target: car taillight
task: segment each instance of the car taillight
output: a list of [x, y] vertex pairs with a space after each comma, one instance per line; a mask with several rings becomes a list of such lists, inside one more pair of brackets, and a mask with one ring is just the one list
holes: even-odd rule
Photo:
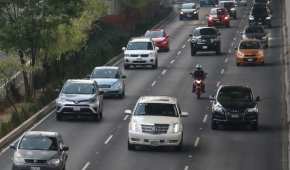
[[226, 16], [225, 15], [224, 20], [228, 20], [229, 18], [229, 16]]
[[208, 19], [211, 21], [213, 19], [210, 15]]

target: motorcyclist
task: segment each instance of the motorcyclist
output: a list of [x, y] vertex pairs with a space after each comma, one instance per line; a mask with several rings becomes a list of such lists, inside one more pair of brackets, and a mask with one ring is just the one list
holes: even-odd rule
[[[193, 72], [191, 74], [195, 80], [202, 80], [202, 91], [204, 94], [205, 90], [205, 85], [204, 81], [206, 77], [207, 74], [205, 73], [202, 67], [202, 65], [198, 64], [195, 66], [195, 70], [193, 70]], [[192, 92], [195, 92], [195, 83], [193, 83], [193, 87]]]

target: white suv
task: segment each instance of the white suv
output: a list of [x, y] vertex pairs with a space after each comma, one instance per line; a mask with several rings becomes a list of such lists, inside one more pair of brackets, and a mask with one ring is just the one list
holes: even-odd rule
[[144, 96], [139, 98], [133, 111], [129, 110], [125, 110], [125, 114], [132, 115], [131, 119], [129, 123], [128, 133], [128, 150], [136, 150], [136, 145], [155, 146], [174, 146], [176, 150], [182, 150], [183, 134], [183, 125], [181, 117], [185, 117], [189, 114], [181, 111], [176, 98], [165, 96]]
[[158, 57], [158, 52], [159, 48], [155, 46], [153, 41], [149, 38], [145, 38], [143, 37], [141, 38], [134, 38], [128, 42], [127, 47], [123, 47], [122, 49], [124, 52], [124, 69], [128, 69], [131, 66], [135, 65], [140, 65], [144, 66], [148, 65], [152, 66], [153, 69], [157, 69], [158, 65], [158, 60], [157, 55]]

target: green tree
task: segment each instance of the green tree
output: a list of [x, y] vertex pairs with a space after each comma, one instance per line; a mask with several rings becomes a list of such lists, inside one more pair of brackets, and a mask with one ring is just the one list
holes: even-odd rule
[[[83, 5], [84, 1], [80, 0], [2, 0], [0, 3], [0, 21], [1, 25], [0, 30], [0, 48], [8, 52], [12, 51], [17, 52], [21, 64], [25, 66], [28, 62], [25, 60], [26, 56], [29, 60], [29, 65], [33, 67], [35, 66], [37, 59], [42, 51], [46, 51], [57, 40], [56, 33], [60, 25], [72, 25], [72, 19], [79, 17], [83, 10]], [[27, 98], [31, 95], [31, 88], [28, 74], [26, 70], [23, 70], [24, 83]]]

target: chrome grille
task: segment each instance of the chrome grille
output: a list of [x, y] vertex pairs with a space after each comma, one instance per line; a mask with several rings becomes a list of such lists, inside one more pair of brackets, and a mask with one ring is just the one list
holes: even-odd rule
[[155, 134], [166, 134], [168, 130], [169, 126], [169, 124], [157, 124], [153, 125], [141, 125], [142, 129], [143, 134], [144, 133]]

